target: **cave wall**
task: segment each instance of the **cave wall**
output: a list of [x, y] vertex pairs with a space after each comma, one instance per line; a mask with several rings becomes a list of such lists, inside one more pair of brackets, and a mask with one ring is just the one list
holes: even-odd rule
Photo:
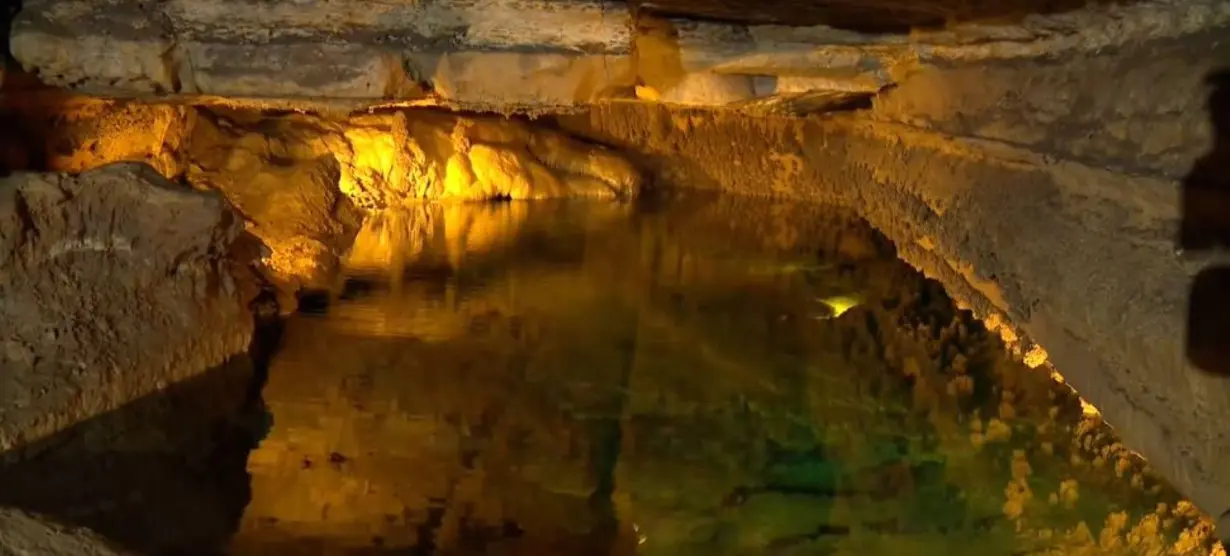
[[1020, 353], [1035, 364], [1048, 359], [1082, 395], [1100, 409], [1119, 434], [1200, 506], [1216, 516], [1230, 508], [1230, 480], [1218, 466], [1230, 453], [1222, 422], [1230, 415], [1230, 382], [1191, 366], [1184, 351], [1188, 288], [1201, 265], [1179, 255], [1176, 248], [1180, 217], [1180, 178], [1211, 145], [1205, 71], [1230, 62], [1230, 51], [1210, 33], [1064, 60], [1010, 61], [921, 72], [881, 98], [870, 112], [824, 118], [747, 118], [724, 113], [674, 111], [651, 106], [607, 106], [559, 119], [561, 128], [631, 152], [666, 185], [839, 204], [855, 208], [897, 244], [900, 256], [943, 283], [950, 293], [1019, 345]]
[[[1218, 0], [1151, 0], [1091, 3], [1088, 7], [1010, 20], [954, 21], [939, 29], [891, 30], [881, 33], [829, 26], [819, 19], [790, 20], [795, 26], [704, 21], [660, 14], [651, 3], [607, 0], [455, 0], [425, 3], [411, 0], [247, 3], [236, 0], [26, 0], [12, 25], [11, 52], [24, 70], [37, 73], [45, 83], [87, 94], [147, 98], [242, 98], [254, 102], [293, 100], [355, 107], [386, 104], [439, 105], [506, 112], [548, 112], [607, 101], [651, 100], [683, 105], [721, 106], [758, 113], [818, 111], [870, 97], [922, 69], [985, 61], [1077, 56], [1167, 37], [1181, 37], [1230, 22], [1230, 6]], [[872, 21], [874, 11], [907, 12], [871, 3], [861, 8]], [[923, 2], [918, 9], [945, 11], [940, 4]]]
[[0, 136], [0, 172], [31, 171], [80, 172], [118, 161], [144, 162], [166, 177], [173, 178], [183, 172], [182, 155], [191, 107], [96, 98], [55, 91], [41, 90], [29, 93], [5, 92], [0, 107], [0, 118], [4, 131]]
[[0, 508], [0, 530], [4, 530], [4, 535], [0, 539], [0, 549], [7, 554], [59, 554], [79, 556], [128, 556], [130, 553], [117, 548], [95, 533], [87, 529], [59, 523], [45, 517], [10, 508]]
[[[1212, 140], [1205, 103], [1205, 76], [1230, 62], [1224, 41], [1230, 5], [1214, 0], [1155, 0], [1028, 19], [1017, 25], [963, 24], [939, 31], [874, 36], [829, 28], [707, 23], [632, 15], [605, 2], [474, 1], [430, 4], [353, 2], [240, 10], [231, 1], [150, 3], [133, 0], [29, 0], [13, 26], [12, 54], [50, 84], [93, 94], [206, 103], [220, 96], [319, 108], [341, 101], [363, 104], [437, 104], [540, 113], [613, 100], [555, 120], [563, 130], [628, 152], [663, 185], [839, 204], [856, 209], [896, 243], [901, 256], [937, 279], [1037, 365], [1048, 358], [1117, 427], [1125, 439], [1203, 508], [1216, 515], [1230, 508], [1230, 477], [1219, 477], [1217, 466], [1230, 448], [1218, 425], [1230, 410], [1230, 385], [1187, 364], [1183, 346], [1187, 288], [1201, 264], [1176, 254], [1181, 180]], [[69, 147], [43, 142], [51, 168], [75, 172], [111, 160], [145, 160], [167, 177], [190, 173], [194, 165], [183, 138], [218, 131], [190, 126], [190, 107], [149, 107], [106, 101], [132, 118], [94, 117]], [[254, 144], [195, 159], [197, 182], [208, 188], [227, 190], [200, 170], [243, 167], [253, 178], [274, 179], [288, 152], [305, 156], [354, 150], [359, 141], [336, 129], [309, 137], [243, 129], [232, 140]], [[477, 150], [505, 169], [487, 183], [524, 183], [541, 167], [564, 173], [518, 131], [492, 124], [515, 152]], [[323, 162], [317, 174], [381, 178], [402, 172], [395, 157], [334, 168]], [[351, 123], [397, 154], [396, 123], [383, 116]], [[870, 111], [801, 120], [777, 115], [823, 111], [852, 98], [872, 99]], [[95, 141], [92, 134], [109, 127], [136, 130], [131, 143]], [[428, 132], [451, 146], [456, 122]], [[443, 180], [454, 150], [431, 169]], [[677, 105], [731, 108], [720, 112], [688, 111]], [[472, 171], [473, 141], [461, 141]]]

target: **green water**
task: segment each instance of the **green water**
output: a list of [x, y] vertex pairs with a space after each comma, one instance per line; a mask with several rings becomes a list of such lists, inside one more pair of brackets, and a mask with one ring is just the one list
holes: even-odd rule
[[771, 554], [1209, 554], [1195, 515], [1174, 491], [1118, 446], [1106, 426], [1083, 414], [1078, 398], [1042, 369], [1028, 369], [972, 317], [957, 311], [941, 289], [895, 259], [892, 248], [863, 225], [840, 213], [812, 207], [732, 199], [684, 199], [653, 206], [549, 203], [423, 208], [370, 219], [352, 251], [336, 293], [308, 300], [290, 321], [263, 393], [273, 426], [248, 460], [252, 495], [231, 549], [234, 554], [626, 554], [696, 556]]

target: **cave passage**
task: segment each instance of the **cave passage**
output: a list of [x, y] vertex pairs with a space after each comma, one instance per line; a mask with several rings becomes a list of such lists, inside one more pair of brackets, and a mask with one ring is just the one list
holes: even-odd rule
[[[868, 222], [833, 206], [654, 187], [616, 150], [522, 121], [426, 111], [393, 111], [337, 117], [118, 102], [64, 96], [45, 104], [8, 106], [32, 132], [0, 143], [21, 199], [48, 185], [27, 170], [71, 172], [55, 185], [121, 216], [60, 223], [61, 205], [37, 205], [21, 237], [46, 241], [50, 253], [88, 237], [161, 237], [185, 223], [145, 200], [154, 194], [197, 203], [198, 243], [230, 238], [199, 288], [148, 261], [179, 267], [181, 244], [122, 244], [141, 256], [119, 258], [93, 251], [62, 259], [81, 278], [134, 274], [181, 289], [147, 318], [126, 317], [133, 327], [214, 305], [230, 311], [178, 336], [152, 326], [125, 350], [128, 369], [172, 347], [185, 353], [155, 376], [176, 376], [214, 331], [252, 343], [230, 347], [228, 364], [149, 387], [151, 393], [40, 438], [49, 420], [30, 420], [32, 442], [0, 455], [0, 504], [89, 528], [136, 554], [690, 555], [831, 554], [1209, 554], [1214, 542], [1205, 516], [1130, 451], [1075, 392], [950, 299], [939, 283], [925, 279]], [[39, 356], [18, 376], [85, 384], [82, 365]], [[91, 397], [87, 387], [58, 385], [70, 410]], [[59, 268], [49, 262], [10, 290], [23, 293]], [[113, 325], [83, 308], [60, 322]], [[117, 379], [101, 366], [84, 374], [101, 385]], [[116, 303], [114, 314], [129, 314], [140, 300]], [[60, 354], [54, 335], [42, 335], [48, 354]], [[118, 301], [116, 279], [96, 284]], [[671, 170], [670, 161], [650, 166], [659, 178]]]
[[997, 337], [955, 306], [940, 288], [895, 259], [892, 247], [860, 221], [831, 210], [727, 197], [684, 196], [633, 205], [583, 201], [436, 205], [369, 216], [344, 261], [336, 289], [306, 298], [289, 320], [263, 394], [274, 425], [248, 459], [252, 495], [228, 550], [233, 554], [367, 553], [414, 554], [1062, 554], [1098, 548], [1115, 554], [1209, 548], [1181, 546], [1200, 515], [1122, 446], [1069, 388], [1013, 359]]

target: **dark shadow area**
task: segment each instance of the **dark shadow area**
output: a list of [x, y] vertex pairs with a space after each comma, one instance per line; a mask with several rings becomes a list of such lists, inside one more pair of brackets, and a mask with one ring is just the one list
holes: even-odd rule
[[[1208, 105], [1209, 114], [1212, 121], [1213, 143], [1211, 151], [1197, 161], [1182, 185], [1180, 249], [1194, 251], [1219, 251], [1230, 247], [1230, 70], [1224, 70], [1209, 76], [1208, 83], [1211, 88]], [[1230, 267], [1211, 267], [1203, 270], [1195, 278], [1190, 296], [1187, 337], [1187, 354], [1193, 364], [1207, 372], [1230, 376]]]
[[249, 495], [245, 460], [254, 440], [245, 429], [245, 398], [253, 376], [251, 361], [238, 360], [73, 427], [18, 453], [7, 453], [0, 474], [0, 504], [19, 507], [90, 528], [128, 548], [150, 554], [217, 554], [235, 529]]
[[241, 355], [220, 366], [22, 448], [0, 455], [0, 505], [13, 506], [47, 515], [64, 522], [85, 526], [140, 554], [207, 555], [223, 554], [250, 498], [249, 477], [246, 469], [248, 455], [272, 425], [259, 395], [268, 362], [280, 334], [280, 322], [261, 318], [270, 312], [258, 310], [258, 332], [249, 355]]
[[800, 26], [823, 25], [868, 33], [902, 33], [914, 28], [940, 27], [951, 22], [982, 21], [1017, 21], [1029, 14], [1051, 14], [1067, 12], [1093, 5], [1130, 4], [1131, 0], [830, 0], [760, 0], [753, 2], [745, 0], [647, 0], [632, 2], [636, 8], [654, 14], [754, 24], [775, 24]]
[[78, 96], [46, 85], [35, 74], [25, 71], [13, 57], [9, 49], [9, 36], [14, 16], [21, 10], [22, 0], [0, 0], [0, 177], [18, 171], [64, 171], [63, 161], [82, 151], [95, 152], [101, 147], [96, 130], [75, 120], [74, 113], [89, 113], [91, 106], [100, 106], [104, 100]]
[[0, 90], [0, 176], [19, 171], [60, 171], [53, 162], [58, 156], [70, 156], [84, 145], [98, 145], [97, 139], [89, 136], [89, 130], [78, 131], [69, 116], [73, 109], [73, 100], [68, 94], [54, 90], [26, 91], [25, 74], [9, 71]]
[[21, 7], [21, 0], [0, 0], [0, 34], [0, 52], [3, 52], [3, 57], [6, 62], [11, 60], [9, 49], [9, 38], [11, 25], [14, 17]]

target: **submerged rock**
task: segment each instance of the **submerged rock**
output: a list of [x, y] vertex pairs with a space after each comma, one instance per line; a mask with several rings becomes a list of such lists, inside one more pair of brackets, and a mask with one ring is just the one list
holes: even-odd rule
[[24, 173], [0, 179], [0, 323], [0, 452], [17, 448], [219, 364], [248, 347], [254, 329], [246, 304], [255, 292], [241, 263], [232, 254], [232, 246], [242, 231], [242, 222], [217, 195], [176, 187], [142, 164], [120, 163], [76, 175]]

